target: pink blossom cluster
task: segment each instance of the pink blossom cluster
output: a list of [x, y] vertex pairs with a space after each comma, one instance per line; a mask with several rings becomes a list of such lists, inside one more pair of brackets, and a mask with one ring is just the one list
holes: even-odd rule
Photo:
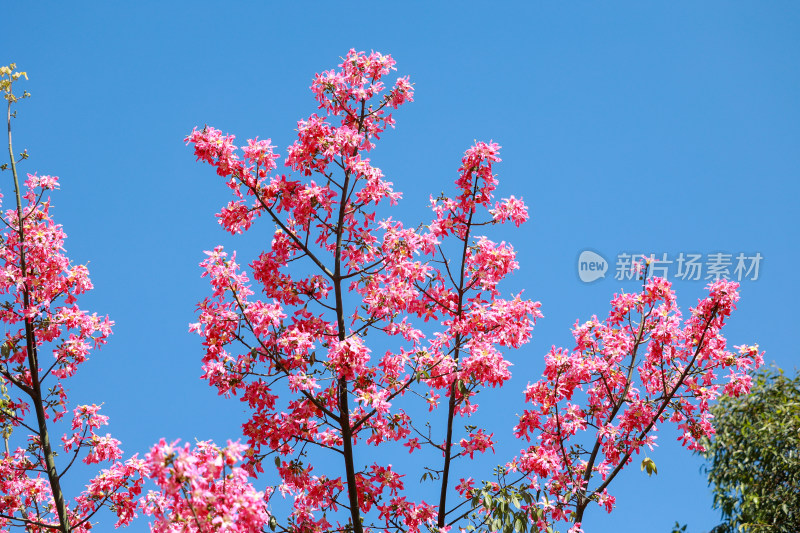
[[151, 523], [151, 531], [155, 533], [201, 533], [210, 531], [227, 533], [260, 531], [269, 521], [264, 493], [255, 490], [249, 481], [247, 473], [238, 464], [242, 459], [246, 446], [229, 441], [226, 447], [220, 448], [208, 442], [199, 442], [193, 449], [187, 444], [180, 448], [177, 442], [168, 445], [163, 439], [145, 456], [144, 462], [150, 477], [159, 487], [160, 491], [150, 491], [141, 501], [143, 512], [154, 517], [155, 521]]
[[100, 406], [84, 405], [74, 408], [70, 432], [62, 434], [58, 464], [50, 443], [50, 435], [56, 423], [68, 413], [68, 399], [64, 383], [88, 357], [92, 350], [106, 343], [113, 324], [109, 319], [81, 309], [77, 304], [78, 296], [93, 288], [86, 266], [72, 264], [64, 250], [65, 231], [51, 218], [51, 204], [46, 192], [59, 188], [58, 177], [29, 175], [20, 194], [21, 204], [2, 213], [5, 227], [0, 238], [0, 293], [6, 297], [0, 315], [5, 331], [0, 348], [0, 423], [7, 448], [0, 459], [0, 532], [15, 527], [25, 527], [27, 531], [50, 531], [59, 526], [59, 514], [52, 483], [67, 474], [78, 457], [86, 465], [103, 464], [109, 465], [88, 481], [86, 489], [64, 505], [63, 514], [74, 533], [83, 533], [92, 529], [92, 518], [102, 506], [111, 509], [117, 517], [117, 525], [126, 525], [133, 519], [143, 480], [143, 464], [135, 457], [122, 464], [120, 442], [108, 434], [102, 435], [95, 432], [107, 423], [107, 417], [98, 413]]
[[[735, 352], [729, 351], [721, 330], [739, 298], [737, 283], [722, 280], [709, 284], [709, 295], [691, 309], [689, 318], [682, 322], [670, 283], [660, 278], [650, 278], [639, 293], [615, 295], [608, 319], [601, 323], [596, 317], [574, 327], [575, 348], [571, 351], [554, 347], [546, 357], [543, 378], [526, 389], [525, 398], [530, 407], [521, 416], [514, 435], [532, 442], [508, 467], [527, 475], [528, 482], [541, 493], [541, 504], [552, 521], [579, 518], [590, 501], [594, 501], [610, 512], [616, 499], [607, 492], [608, 483], [645, 447], [653, 448], [658, 424], [674, 422], [681, 431], [679, 441], [690, 449], [702, 449], [700, 439], [714, 434], [709, 404], [721, 394], [737, 395], [749, 392], [750, 378], [746, 372], [764, 363], [757, 346], [738, 346]], [[718, 378], [722, 370], [727, 370], [726, 384], [720, 384]]]

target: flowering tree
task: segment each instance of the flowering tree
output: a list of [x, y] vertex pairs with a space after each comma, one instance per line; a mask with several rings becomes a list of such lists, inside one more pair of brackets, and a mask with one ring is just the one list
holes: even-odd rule
[[[17, 160], [14, 154], [11, 135], [12, 105], [30, 94], [14, 95], [12, 85], [26, 73], [16, 71], [13, 65], [0, 67], [0, 88], [8, 105], [8, 149], [11, 163], [2, 165], [2, 170], [11, 170], [15, 196], [14, 207], [5, 211], [0, 217], [5, 227], [0, 235], [0, 293], [4, 298], [0, 304], [0, 318], [5, 326], [0, 349], [0, 423], [5, 445], [0, 464], [0, 532], [17, 526], [31, 532], [55, 531], [80, 533], [92, 529], [91, 519], [100, 508], [109, 507], [117, 514], [119, 525], [128, 524], [133, 517], [142, 480], [142, 462], [134, 458], [124, 463], [118, 461], [122, 455], [117, 439], [96, 432], [108, 422], [97, 405], [78, 405], [70, 410], [64, 383], [87, 358], [92, 348], [102, 346], [110, 334], [113, 322], [77, 307], [78, 296], [92, 288], [86, 266], [72, 264], [63, 252], [64, 232], [51, 218], [48, 192], [58, 188], [58, 178], [51, 176], [29, 175], [21, 188], [16, 165], [28, 155], [24, 151]], [[61, 480], [79, 458], [88, 465], [105, 463], [109, 466], [89, 481], [84, 491], [68, 504], [61, 486]], [[67, 416], [68, 429], [61, 438], [62, 461], [58, 463], [51, 438], [53, 425]]]
[[[517, 437], [535, 440], [507, 469], [525, 473], [525, 486], [536, 493], [540, 504], [528, 510], [528, 516], [541, 527], [553, 521], [567, 518], [579, 524], [589, 503], [595, 501], [611, 512], [615, 500], [607, 491], [608, 485], [644, 446], [653, 449], [656, 424], [668, 421], [676, 423], [682, 432], [679, 440], [691, 450], [703, 449], [698, 440], [715, 432], [711, 422], [710, 403], [722, 394], [737, 396], [749, 391], [750, 378], [746, 371], [764, 362], [757, 346], [737, 346], [737, 354], [726, 350], [726, 342], [719, 332], [738, 299], [737, 284], [720, 280], [709, 285], [709, 296], [699, 302], [682, 325], [674, 294], [666, 280], [654, 277], [646, 282], [641, 293], [617, 295], [611, 302], [612, 310], [604, 323], [594, 318], [573, 328], [576, 346], [572, 352], [553, 348], [546, 357], [543, 379], [527, 388], [525, 398], [532, 407], [524, 412], [515, 430]], [[716, 370], [730, 368], [724, 387], [717, 383]], [[652, 473], [656, 466], [650, 458], [642, 460], [642, 469]]]
[[[290, 501], [281, 519], [254, 511], [247, 520], [221, 530], [250, 531], [266, 526], [283, 531], [448, 530], [453, 527], [526, 532], [531, 523], [541, 531], [564, 519], [579, 532], [585, 510], [592, 500], [610, 510], [614, 502], [606, 487], [644, 446], [653, 446], [655, 424], [671, 420], [685, 430], [681, 441], [695, 449], [699, 437], [713, 432], [707, 407], [722, 392], [735, 395], [748, 391], [746, 369], [761, 362], [757, 347], [739, 347], [738, 356], [728, 351], [720, 330], [738, 298], [736, 283], [717, 281], [683, 324], [668, 282], [649, 278], [640, 293], [615, 296], [608, 320], [575, 325], [575, 350], [553, 349], [547, 356], [543, 380], [526, 389], [527, 408], [515, 429], [515, 436], [533, 443], [496, 471], [496, 479], [479, 484], [466, 475], [474, 455], [495, 449], [491, 429], [459, 423], [477, 411], [476, 396], [482, 389], [500, 387], [511, 377], [503, 348], [517, 348], [529, 340], [540, 305], [519, 295], [502, 298], [498, 284], [518, 267], [513, 246], [479, 234], [486, 226], [510, 221], [518, 226], [529, 217], [524, 203], [513, 197], [495, 201], [497, 144], [478, 142], [464, 153], [452, 195], [431, 196], [432, 220], [414, 228], [390, 217], [388, 208], [401, 197], [368, 156], [383, 132], [395, 123], [391, 111], [413, 99], [413, 86], [403, 77], [388, 88], [383, 80], [395, 66], [390, 56], [349, 52], [339, 69], [316, 75], [311, 87], [321, 110], [298, 123], [298, 138], [289, 148], [285, 163], [295, 175], [279, 174], [271, 140], [250, 140], [241, 148], [215, 128], [194, 129], [187, 138], [198, 159], [213, 165], [235, 196], [216, 216], [230, 234], [246, 233], [262, 215], [275, 225], [269, 246], [243, 270], [233, 254], [217, 246], [201, 264], [213, 291], [199, 306], [199, 321], [190, 327], [204, 339], [203, 377], [223, 395], [239, 397], [250, 413], [243, 428], [247, 443], [241, 467], [258, 478], [273, 460], [279, 481], [263, 491], [267, 501], [278, 491]], [[161, 494], [166, 524], [187, 524], [188, 531], [209, 531], [226, 522], [213, 513], [214, 491], [181, 498], [185, 484], [170, 501]], [[423, 475], [437, 484], [429, 494], [392, 467], [388, 455], [404, 448], [427, 462]], [[205, 451], [175, 448], [160, 465], [189, 484], [170, 463]], [[721, 391], [714, 372], [723, 367], [735, 368]], [[252, 487], [238, 504], [254, 501]], [[283, 505], [272, 498], [273, 512]], [[215, 486], [228, 479], [220, 473]]]
[[[317, 75], [311, 87], [322, 111], [298, 123], [298, 136], [285, 161], [296, 177], [279, 174], [271, 141], [250, 140], [239, 152], [233, 139], [212, 128], [195, 129], [187, 138], [198, 158], [213, 165], [235, 195], [218, 215], [221, 225], [233, 234], [249, 231], [258, 217], [267, 217], [275, 226], [268, 249], [250, 263], [250, 276], [219, 246], [201, 264], [214, 290], [199, 306], [199, 321], [190, 328], [204, 338], [204, 377], [223, 395], [240, 397], [250, 411], [243, 429], [248, 444], [199, 442], [193, 447], [160, 441], [143, 457], [122, 463], [118, 440], [96, 433], [108, 421], [94, 404], [69, 408], [64, 382], [110, 334], [111, 321], [79, 309], [76, 298], [91, 287], [86, 267], [73, 265], [63, 252], [64, 232], [50, 217], [48, 192], [58, 187], [57, 177], [30, 175], [20, 188], [16, 160], [11, 142], [11, 108], [18, 100], [11, 87], [23, 75], [11, 66], [0, 69], [2, 91], [8, 103], [9, 153], [17, 205], [2, 217], [6, 228], [0, 237], [2, 316], [6, 331], [0, 350], [0, 422], [6, 449], [0, 461], [0, 531], [19, 526], [29, 531], [85, 532], [102, 506], [115, 511], [118, 526], [130, 523], [138, 509], [153, 517], [152, 532], [393, 530], [402, 531], [470, 529], [514, 531], [549, 530], [559, 521], [573, 522], [572, 531], [580, 531], [587, 506], [594, 501], [610, 511], [615, 503], [607, 487], [644, 446], [653, 447], [655, 425], [672, 420], [683, 430], [682, 443], [695, 450], [713, 430], [708, 404], [722, 394], [736, 396], [749, 391], [747, 370], [762, 363], [757, 346], [728, 351], [720, 331], [738, 299], [737, 285], [716, 281], [683, 323], [668, 282], [644, 275], [640, 293], [616, 295], [608, 319], [576, 324], [574, 350], [553, 349], [546, 357], [544, 379], [526, 388], [526, 408], [512, 434], [530, 444], [516, 457], [496, 469], [494, 479], [477, 482], [468, 475], [474, 456], [495, 448], [493, 430], [464, 422], [478, 411], [476, 397], [483, 389], [501, 387], [511, 376], [503, 350], [527, 343], [541, 306], [519, 294], [503, 298], [499, 284], [518, 267], [513, 247], [480, 234], [490, 225], [528, 220], [525, 204], [513, 197], [495, 201], [497, 144], [476, 142], [463, 156], [453, 194], [431, 198], [432, 217], [424, 226], [408, 227], [388, 215], [400, 196], [368, 157], [382, 133], [395, 122], [390, 111], [414, 99], [408, 78], [399, 78], [388, 90], [382, 81], [395, 66], [390, 56], [350, 52], [340, 68]], [[108, 463], [70, 503], [60, 481], [79, 458], [86, 464]], [[432, 490], [406, 488], [410, 480], [392, 466], [389, 454], [405, 451], [424, 463], [423, 478], [435, 482]], [[257, 491], [252, 482], [269, 468], [273, 460], [279, 481]], [[49, 436], [59, 422], [71, 428], [63, 435], [59, 465]], [[137, 500], [146, 476], [159, 488]], [[729, 367], [727, 383], [720, 385], [717, 373]], [[656, 465], [646, 457], [641, 468], [653, 471]]]

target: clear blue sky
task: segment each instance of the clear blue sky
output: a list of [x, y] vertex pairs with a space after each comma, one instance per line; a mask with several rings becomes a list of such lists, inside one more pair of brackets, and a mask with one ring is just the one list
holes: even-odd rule
[[[525, 383], [539, 378], [543, 356], [553, 344], [572, 347], [569, 329], [577, 320], [605, 314], [614, 291], [636, 289], [637, 283], [607, 277], [586, 285], [578, 277], [577, 258], [584, 249], [595, 250], [613, 266], [619, 253], [760, 255], [759, 280], [743, 280], [742, 301], [726, 333], [732, 344], [759, 342], [770, 360], [789, 370], [797, 367], [798, 237], [797, 215], [800, 169], [800, 8], [796, 2], [584, 2], [560, 3], [518, 2], [400, 3], [139, 1], [135, 2], [6, 2], [2, 9], [3, 29], [0, 64], [14, 62], [29, 73], [32, 98], [21, 105], [15, 127], [16, 150], [27, 148], [32, 157], [23, 170], [61, 176], [62, 190], [54, 195], [55, 217], [66, 228], [68, 253], [75, 262], [88, 262], [96, 288], [82, 304], [117, 321], [114, 336], [70, 384], [72, 400], [102, 403], [112, 422], [110, 430], [128, 453], [142, 452], [161, 437], [223, 440], [239, 436], [240, 404], [219, 399], [199, 377], [202, 352], [199, 338], [186, 332], [197, 302], [209, 292], [197, 264], [217, 243], [240, 248], [245, 244], [225, 235], [212, 215], [230, 198], [210, 168], [197, 164], [182, 139], [194, 127], [206, 123], [240, 138], [269, 137], [283, 150], [292, 141], [296, 122], [317, 110], [308, 88], [313, 73], [334, 67], [349, 48], [393, 54], [400, 75], [409, 75], [416, 88], [415, 102], [396, 112], [397, 129], [387, 133], [372, 159], [405, 195], [395, 216], [416, 223], [424, 220], [427, 197], [450, 187], [463, 152], [475, 139], [501, 143], [500, 194], [524, 197], [533, 219], [520, 230], [502, 234], [517, 247], [522, 268], [507, 287], [541, 301], [545, 318], [537, 325], [532, 343], [513, 355], [515, 379], [503, 392], [517, 406]], [[674, 521], [688, 522], [690, 532], [707, 531], [717, 520], [699, 461], [676, 443], [672, 432], [663, 431], [655, 454], [659, 475], [649, 479], [636, 465], [612, 486], [619, 505], [611, 516], [594, 509], [585, 520], [586, 532], [668, 531]], [[485, 406], [495, 410], [505, 453], [519, 450], [509, 434], [515, 417], [502, 400]], [[704, 282], [674, 280], [684, 309], [701, 297]], [[268, 239], [272, 226], [262, 223], [246, 246]], [[147, 531], [143, 521], [128, 531]]]

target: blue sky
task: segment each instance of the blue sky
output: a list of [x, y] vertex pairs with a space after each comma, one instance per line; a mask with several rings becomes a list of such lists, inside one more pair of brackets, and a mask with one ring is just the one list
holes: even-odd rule
[[[517, 248], [521, 268], [506, 288], [541, 301], [545, 318], [537, 324], [532, 343], [511, 355], [516, 378], [501, 392], [518, 404], [526, 382], [537, 380], [550, 345], [572, 347], [569, 329], [577, 319], [606, 315], [613, 292], [636, 290], [636, 282], [614, 279], [613, 273], [588, 284], [578, 278], [577, 260], [582, 250], [599, 252], [613, 269], [620, 253], [699, 254], [762, 255], [758, 279], [742, 281], [742, 299], [726, 333], [731, 344], [759, 342], [770, 360], [789, 370], [797, 366], [795, 305], [800, 301], [797, 205], [800, 163], [800, 8], [795, 2], [747, 2], [485, 3], [166, 2], [5, 4], [0, 65], [14, 62], [29, 74], [32, 98], [21, 105], [15, 127], [15, 149], [32, 155], [23, 171], [59, 175], [63, 189], [54, 195], [55, 215], [69, 236], [66, 248], [74, 262], [88, 262], [96, 289], [81, 302], [117, 322], [113, 336], [70, 384], [71, 398], [80, 403], [101, 403], [127, 453], [143, 452], [160, 438], [225, 440], [238, 437], [242, 411], [238, 402], [220, 399], [199, 377], [202, 352], [199, 339], [186, 332], [197, 302], [209, 293], [197, 263], [217, 244], [252, 250], [270, 236], [271, 226], [263, 222], [246, 240], [228, 238], [212, 216], [230, 197], [210, 168], [197, 164], [182, 139], [195, 126], [210, 125], [243, 139], [269, 136], [284, 154], [298, 120], [317, 110], [308, 86], [314, 73], [335, 67], [350, 48], [390, 53], [415, 85], [415, 102], [396, 112], [397, 128], [386, 134], [372, 158], [405, 196], [394, 216], [414, 224], [427, 219], [426, 198], [450, 187], [463, 152], [476, 138], [502, 144], [499, 195], [524, 197], [533, 219], [519, 230], [501, 234]], [[586, 532], [668, 531], [676, 519], [689, 524], [688, 531], [707, 531], [718, 519], [698, 459], [679, 447], [670, 431], [663, 431], [655, 453], [659, 474], [649, 479], [635, 465], [612, 486], [619, 505], [611, 516], [595, 509], [586, 516]], [[502, 398], [485, 403], [497, 417], [508, 454], [519, 449], [509, 435], [515, 417]], [[701, 298], [705, 283], [671, 277], [684, 309]], [[128, 531], [147, 531], [143, 522]]]

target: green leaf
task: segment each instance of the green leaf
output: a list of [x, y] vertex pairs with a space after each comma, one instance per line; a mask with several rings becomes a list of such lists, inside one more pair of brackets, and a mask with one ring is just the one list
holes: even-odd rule
[[641, 470], [647, 472], [648, 476], [650, 476], [655, 473], [657, 475], [657, 470], [655, 462], [649, 457], [645, 457], [642, 461], [641, 466]]

